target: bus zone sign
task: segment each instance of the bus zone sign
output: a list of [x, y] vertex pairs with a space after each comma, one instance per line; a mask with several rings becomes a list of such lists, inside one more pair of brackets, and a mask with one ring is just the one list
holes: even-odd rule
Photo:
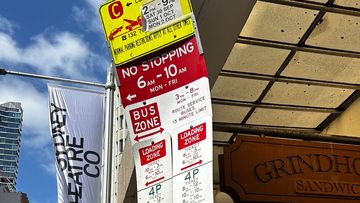
[[[191, 16], [192, 10], [189, 0], [181, 0], [181, 9], [185, 18], [179, 18], [179, 20], [172, 21], [172, 24], [167, 24], [155, 31], [148, 32], [143, 30], [143, 21], [141, 12], [142, 0], [115, 0], [113, 1], [109, 1], [101, 5], [99, 9], [99, 12], [106, 40], [109, 44], [111, 52], [115, 65], [120, 65], [136, 59], [182, 40], [194, 34], [194, 24]], [[162, 0], [163, 7], [171, 7], [172, 0]], [[155, 13], [152, 15], [161, 15], [156, 13]]]

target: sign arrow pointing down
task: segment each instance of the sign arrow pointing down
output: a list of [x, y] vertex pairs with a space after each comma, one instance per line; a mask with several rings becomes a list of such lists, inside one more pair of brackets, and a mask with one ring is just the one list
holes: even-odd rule
[[135, 141], [139, 142], [140, 139], [143, 139], [150, 136], [154, 135], [158, 133], [162, 133], [164, 130], [165, 129], [161, 128], [160, 129], [154, 132], [150, 133], [146, 135], [140, 136], [137, 135], [134, 139]]

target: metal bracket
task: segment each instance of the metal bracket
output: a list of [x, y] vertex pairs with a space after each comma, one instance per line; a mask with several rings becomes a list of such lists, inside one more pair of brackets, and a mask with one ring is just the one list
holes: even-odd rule
[[7, 73], [6, 69], [4, 69], [0, 68], [0, 75], [6, 75]]
[[106, 91], [108, 89], [115, 90], [116, 86], [115, 87], [115, 83], [106, 83], [105, 86]]

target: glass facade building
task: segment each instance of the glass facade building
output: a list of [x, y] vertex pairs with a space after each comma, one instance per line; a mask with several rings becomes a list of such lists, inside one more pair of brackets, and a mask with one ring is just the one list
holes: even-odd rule
[[18, 171], [19, 157], [20, 148], [21, 134], [23, 111], [21, 107], [21, 103], [15, 102], [9, 102], [0, 104], [0, 178], [0, 188], [6, 188], [11, 191], [16, 189], [16, 180]]

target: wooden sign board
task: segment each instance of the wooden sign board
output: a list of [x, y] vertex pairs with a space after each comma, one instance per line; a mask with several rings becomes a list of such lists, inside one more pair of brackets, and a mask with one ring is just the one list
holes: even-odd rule
[[235, 143], [229, 146], [224, 148], [224, 154], [220, 159], [224, 164], [220, 164], [221, 182], [221, 190], [227, 192], [232, 195], [236, 202], [243, 201], [289, 202], [360, 202], [360, 147], [356, 146], [331, 143], [271, 138], [264, 138], [252, 136], [238, 136]]

